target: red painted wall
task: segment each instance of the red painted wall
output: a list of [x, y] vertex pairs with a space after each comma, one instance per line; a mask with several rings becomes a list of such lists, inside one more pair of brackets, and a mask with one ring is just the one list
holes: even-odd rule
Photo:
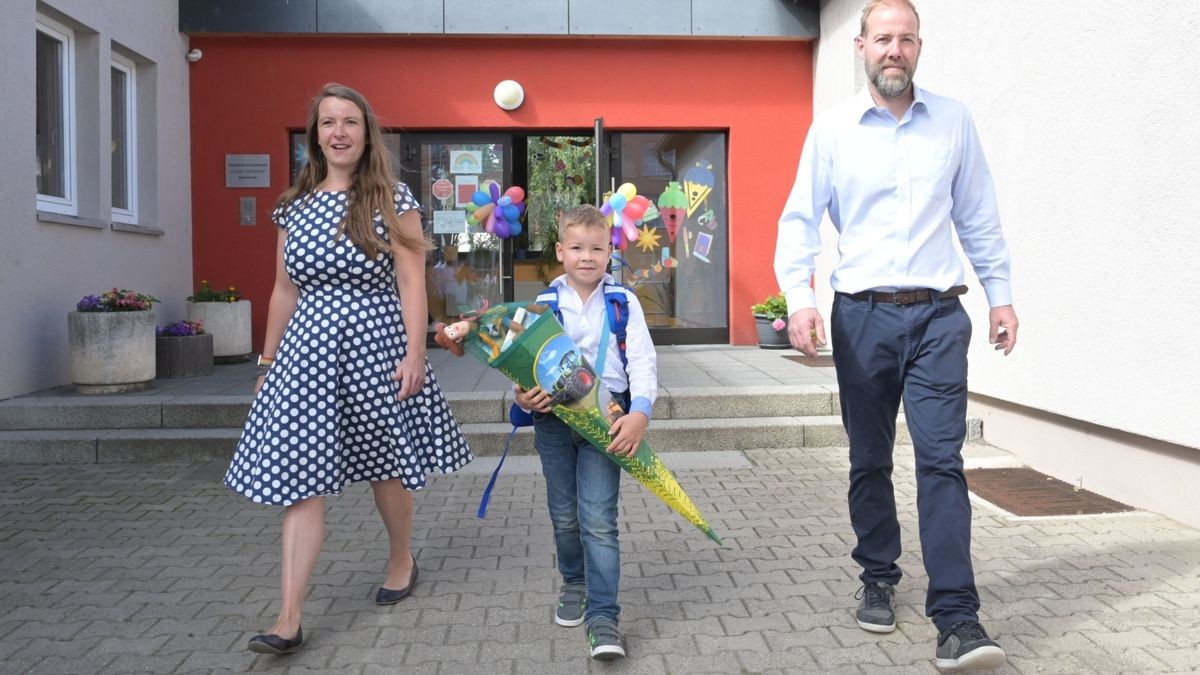
[[[384, 126], [408, 129], [538, 130], [591, 128], [594, 117], [603, 116], [608, 130], [727, 130], [730, 255], [729, 318], [732, 344], [755, 344], [757, 339], [749, 305], [778, 290], [772, 268], [777, 219], [793, 180], [798, 155], [812, 115], [812, 44], [795, 42], [501, 38], [481, 39], [447, 38], [193, 37], [189, 43], [204, 55], [190, 70], [193, 200], [194, 274], [218, 287], [236, 284], [254, 304], [254, 348], [261, 346], [273, 273], [273, 254], [277, 233], [268, 216], [276, 198], [288, 184], [288, 128], [303, 128], [308, 100], [329, 80], [359, 89], [371, 101]], [[271, 157], [270, 189], [225, 189], [224, 155], [267, 153]], [[502, 79], [517, 79], [527, 92], [524, 106], [510, 113], [492, 104], [492, 89]], [[239, 226], [239, 197], [257, 196], [257, 227]]]

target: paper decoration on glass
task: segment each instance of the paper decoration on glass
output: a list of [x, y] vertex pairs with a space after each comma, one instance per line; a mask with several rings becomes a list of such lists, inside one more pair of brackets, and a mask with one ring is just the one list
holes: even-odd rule
[[693, 256], [705, 262], [710, 262], [708, 257], [713, 239], [710, 234], [703, 232], [696, 233], [696, 241], [693, 250]]
[[637, 245], [639, 249], [645, 252], [651, 252], [659, 246], [660, 236], [656, 229], [652, 229], [644, 224], [639, 229], [639, 233]]
[[666, 227], [669, 240], [674, 243], [677, 231], [687, 214], [688, 201], [679, 182], [670, 181], [665, 190], [659, 197], [657, 201], [657, 209], [663, 220]]
[[478, 174], [482, 173], [482, 151], [450, 150], [450, 172], [456, 174]]
[[715, 177], [712, 171], [712, 164], [707, 160], [702, 159], [696, 161], [695, 165], [689, 168], [684, 174], [684, 187], [686, 191], [688, 208], [687, 215], [691, 216], [708, 197], [715, 185]]

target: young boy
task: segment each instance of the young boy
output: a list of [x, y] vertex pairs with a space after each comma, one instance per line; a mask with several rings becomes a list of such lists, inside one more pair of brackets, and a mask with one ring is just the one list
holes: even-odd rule
[[[612, 440], [605, 449], [597, 449], [550, 412], [549, 395], [540, 388], [515, 391], [515, 402], [534, 413], [535, 443], [546, 480], [549, 512], [553, 526], [558, 566], [563, 579], [554, 623], [574, 627], [586, 622], [591, 657], [604, 660], [625, 657], [624, 638], [617, 628], [620, 609], [617, 600], [620, 571], [617, 514], [621, 469], [603, 453], [631, 456], [637, 449], [648, 425], [657, 387], [656, 356], [641, 307], [634, 292], [616, 285], [606, 271], [611, 252], [610, 230], [605, 216], [595, 206], [585, 205], [569, 210], [558, 223], [557, 259], [563, 263], [566, 273], [550, 283], [566, 333], [595, 368], [601, 348], [606, 351], [601, 381], [628, 410], [611, 427]], [[605, 284], [612, 284], [607, 291], [625, 293], [628, 317], [624, 366], [617, 337], [603, 326], [608, 319]]]

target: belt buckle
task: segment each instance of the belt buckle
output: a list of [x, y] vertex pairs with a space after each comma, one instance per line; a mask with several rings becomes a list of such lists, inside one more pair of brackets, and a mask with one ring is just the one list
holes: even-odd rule
[[895, 305], [900, 306], [905, 306], [915, 304], [917, 291], [898, 291], [893, 294], [893, 300]]

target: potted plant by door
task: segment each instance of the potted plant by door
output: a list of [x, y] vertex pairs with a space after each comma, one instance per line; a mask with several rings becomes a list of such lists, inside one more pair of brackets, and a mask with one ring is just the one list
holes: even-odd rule
[[84, 394], [104, 394], [137, 391], [147, 388], [155, 376], [155, 322], [152, 304], [158, 300], [152, 296], [124, 289], [115, 288], [100, 295], [88, 295], [81, 299], [68, 317], [68, 333], [70, 349], [70, 369], [77, 391]]
[[187, 320], [202, 323], [206, 333], [212, 334], [214, 359], [216, 363], [237, 363], [247, 361], [252, 350], [251, 315], [251, 302], [242, 298], [235, 285], [219, 291], [213, 288], [207, 280], [201, 280], [199, 288], [195, 294], [187, 298]]
[[170, 323], [158, 328], [156, 332], [156, 374], [158, 378], [174, 378], [210, 375], [214, 372], [213, 334], [205, 332], [202, 322], [184, 320]]
[[782, 349], [791, 347], [787, 331], [787, 310], [786, 301], [782, 292], [768, 297], [761, 302], [752, 305], [751, 310], [755, 318], [760, 348], [769, 349]]

